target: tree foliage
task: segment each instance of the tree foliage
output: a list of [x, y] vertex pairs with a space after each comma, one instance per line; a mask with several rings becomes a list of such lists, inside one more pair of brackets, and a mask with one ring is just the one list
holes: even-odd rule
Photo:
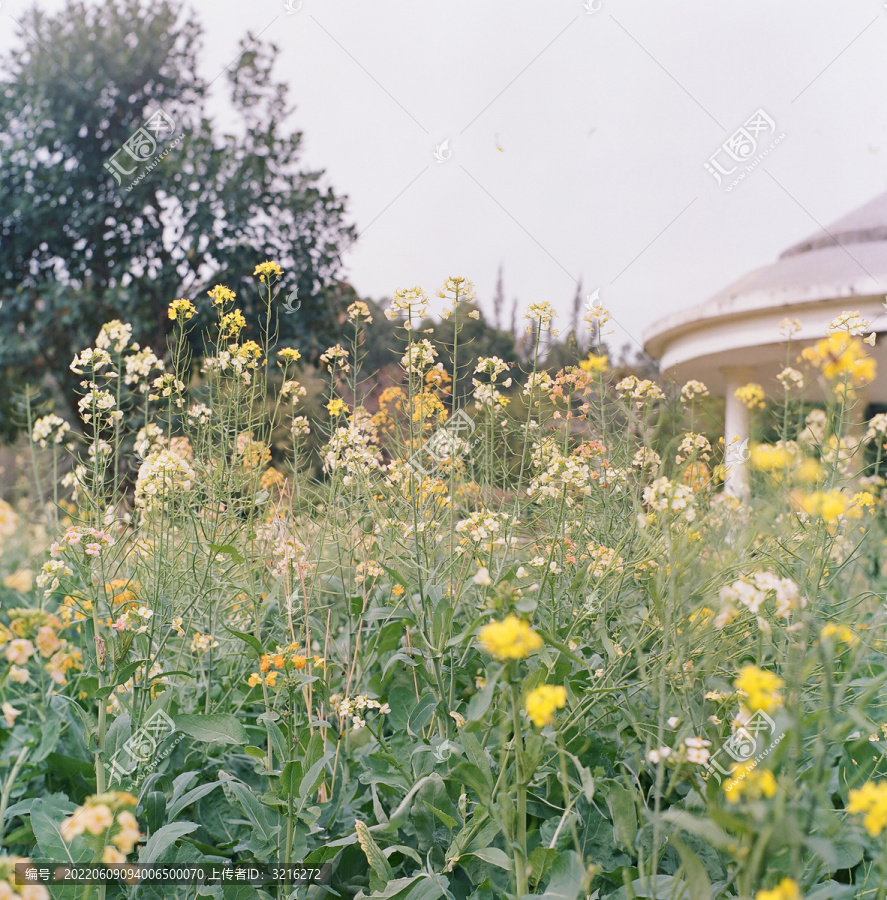
[[[271, 72], [278, 49], [246, 36], [233, 60], [213, 59], [229, 84], [233, 127], [224, 131], [206, 113], [209, 84], [197, 72], [201, 27], [173, 0], [151, 4], [138, 0], [110, 0], [98, 6], [74, 0], [53, 17], [34, 9], [21, 20], [20, 44], [3, 63], [0, 84], [0, 349], [0, 366], [8, 388], [47, 378], [68, 396], [74, 376], [67, 368], [75, 349], [92, 345], [101, 324], [117, 317], [134, 325], [134, 339], [162, 353], [170, 326], [166, 308], [171, 300], [185, 295], [204, 307], [205, 291], [219, 281], [234, 289], [248, 323], [256, 322], [255, 290], [248, 275], [265, 258], [277, 260], [285, 269], [281, 295], [297, 290], [301, 305], [297, 314], [280, 316], [281, 339], [312, 357], [326, 346], [353, 291], [338, 280], [342, 252], [354, 239], [342, 198], [324, 184], [323, 173], [300, 168], [302, 133], [283, 126], [290, 113], [286, 86], [274, 81]], [[141, 166], [121, 148], [159, 108], [176, 123], [174, 135], [156, 136], [156, 153]], [[113, 158], [134, 172], [117, 181], [106, 165]], [[9, 434], [13, 429], [8, 406], [0, 414], [0, 427]]]

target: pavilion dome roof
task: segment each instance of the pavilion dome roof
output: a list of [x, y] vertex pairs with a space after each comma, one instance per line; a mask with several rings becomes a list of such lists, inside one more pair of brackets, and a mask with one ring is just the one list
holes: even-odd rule
[[[887, 316], [883, 307], [887, 285], [887, 193], [883, 194], [789, 248], [773, 263], [748, 273], [705, 303], [668, 316], [653, 324], [644, 334], [645, 350], [678, 379], [699, 378], [715, 391], [723, 385], [721, 371], [724, 367], [754, 365], [768, 368], [784, 365], [785, 345], [777, 324], [786, 317], [800, 320], [802, 328], [797, 340], [808, 343], [824, 336], [827, 323], [844, 310], [858, 310], [863, 317], [871, 321], [873, 329], [887, 331]], [[887, 349], [885, 345], [883, 365], [887, 365]], [[887, 386], [882, 389], [887, 400]]]

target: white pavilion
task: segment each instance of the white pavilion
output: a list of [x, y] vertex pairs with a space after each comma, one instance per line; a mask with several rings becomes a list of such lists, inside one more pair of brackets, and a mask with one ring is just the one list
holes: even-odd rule
[[[887, 291], [887, 192], [812, 236], [785, 250], [775, 263], [753, 271], [705, 303], [659, 320], [644, 333], [645, 350], [659, 362], [664, 374], [673, 376], [678, 384], [694, 378], [704, 382], [712, 393], [726, 396], [725, 441], [728, 446], [738, 437], [740, 442], [749, 439], [749, 412], [734, 396], [735, 389], [749, 382], [758, 382], [770, 396], [783, 394], [776, 376], [785, 365], [785, 340], [777, 327], [785, 317], [801, 322], [801, 331], [793, 338], [799, 349], [825, 337], [827, 323], [846, 309], [856, 311], [872, 323], [872, 331], [887, 331], [887, 311], [884, 304]], [[887, 341], [879, 342], [871, 352], [878, 364], [878, 379], [865, 388], [864, 402], [887, 402]], [[730, 465], [724, 490], [737, 498], [748, 494], [748, 474], [744, 464]]]

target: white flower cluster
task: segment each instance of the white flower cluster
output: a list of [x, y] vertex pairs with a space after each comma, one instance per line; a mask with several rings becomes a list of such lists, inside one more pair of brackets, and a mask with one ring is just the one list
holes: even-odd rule
[[95, 384], [89, 383], [90, 390], [78, 401], [78, 408], [85, 423], [90, 423], [95, 414], [97, 419], [97, 425], [101, 425], [101, 413], [105, 413], [107, 420], [106, 424], [110, 424], [123, 418], [123, 411], [115, 409], [116, 401], [114, 397], [110, 392], [100, 389]]
[[139, 469], [135, 489], [135, 505], [145, 510], [153, 509], [159, 503], [172, 494], [190, 491], [196, 478], [195, 472], [186, 460], [170, 450], [160, 450], [149, 454], [142, 463]]
[[291, 522], [281, 517], [276, 517], [271, 522], [257, 526], [257, 538], [265, 543], [266, 551], [272, 573], [279, 578], [292, 573], [302, 577], [312, 572], [313, 566], [310, 561], [308, 547], [294, 536]]
[[60, 540], [51, 544], [50, 549], [50, 555], [54, 558], [59, 558], [70, 548], [81, 548], [87, 556], [98, 557], [103, 549], [115, 545], [115, 539], [105, 531], [84, 526], [72, 526], [67, 528]]
[[349, 356], [348, 352], [337, 343], [336, 345], [327, 349], [320, 357], [320, 361], [326, 364], [330, 371], [334, 371], [338, 366], [344, 374], [350, 372], [350, 365], [347, 361]]
[[582, 320], [591, 327], [596, 327], [601, 328], [611, 320], [612, 316], [610, 312], [603, 307], [600, 301], [591, 300], [587, 305], [585, 313]]
[[661, 464], [661, 458], [657, 452], [648, 447], [643, 447], [634, 454], [631, 462], [632, 467], [640, 470], [647, 469], [654, 470], [658, 469]]
[[[549, 437], [533, 444], [532, 465], [536, 472], [528, 487], [528, 496], [533, 497], [537, 496], [558, 499], [564, 494], [564, 489], [589, 496], [595, 483], [601, 475], [589, 461], [577, 455], [563, 456], [555, 441]], [[568, 493], [565, 498], [566, 505], [573, 505], [575, 498]]]
[[132, 336], [132, 326], [117, 320], [112, 320], [102, 326], [96, 340], [96, 346], [101, 349], [112, 350], [116, 353], [122, 353], [126, 348]]
[[35, 420], [30, 439], [42, 448], [46, 448], [50, 442], [57, 445], [62, 443], [66, 434], [70, 431], [70, 426], [65, 420], [53, 414], [49, 414]]
[[753, 614], [757, 616], [762, 605], [771, 595], [775, 597], [777, 617], [789, 619], [793, 610], [803, 609], [806, 605], [806, 599], [801, 597], [798, 586], [791, 578], [781, 578], [771, 571], [764, 571], [748, 575], [743, 575], [731, 584], [720, 588], [719, 597], [724, 607], [720, 619], [730, 621], [734, 602], [744, 606]]
[[346, 426], [337, 428], [330, 437], [324, 457], [324, 467], [326, 471], [344, 470], [346, 474], [344, 480], [346, 484], [351, 484], [355, 475], [364, 474], [380, 468], [380, 455], [378, 449], [374, 444], [374, 435], [365, 421], [352, 421]]
[[[109, 353], [104, 349], [87, 348], [74, 356], [69, 368], [73, 372], [77, 374], [85, 374], [84, 369], [90, 369], [93, 373], [97, 372], [106, 366], [110, 366], [112, 361]], [[114, 373], [110, 372], [105, 374], [109, 377], [114, 377]]]
[[831, 320], [828, 326], [828, 333], [846, 333], [853, 336], [858, 336], [864, 334], [870, 326], [870, 322], [862, 318], [858, 311], [843, 311], [840, 315]]
[[687, 433], [682, 440], [675, 458], [676, 464], [682, 464], [688, 457], [694, 457], [703, 461], [707, 461], [710, 457], [712, 449], [708, 440], [704, 435], [693, 433]]
[[706, 385], [698, 380], [689, 380], [682, 388], [680, 394], [683, 400], [689, 402], [693, 400], [697, 397], [704, 397], [709, 396], [709, 391]]
[[307, 389], [295, 380], [286, 380], [281, 387], [279, 395], [281, 399], [291, 399], [293, 403], [297, 402], [299, 397], [303, 397], [307, 395]]
[[647, 379], [639, 379], [631, 374], [616, 384], [616, 389], [635, 401], [638, 408], [642, 407], [646, 402], [664, 399], [664, 395], [660, 388], [653, 382]]
[[814, 409], [806, 416], [805, 423], [806, 427], [797, 435], [798, 444], [809, 445], [816, 447], [823, 444], [829, 425], [829, 419], [827, 413], [821, 409]]
[[777, 379], [786, 391], [793, 389], [799, 389], [803, 387], [804, 383], [804, 378], [802, 373], [798, 370], [792, 367], [786, 367], [777, 375]]
[[151, 453], [164, 449], [166, 445], [166, 436], [160, 427], [153, 423], [149, 423], [137, 432], [134, 444], [134, 451], [141, 459], [146, 457]]
[[499, 537], [503, 525], [507, 525], [511, 519], [507, 514], [483, 510], [476, 510], [466, 519], [460, 520], [455, 527], [456, 533], [467, 534], [472, 541], [479, 542], [491, 541], [496, 544], [503, 544], [505, 539]]
[[360, 584], [369, 579], [380, 578], [385, 574], [384, 570], [378, 563], [373, 560], [359, 563], [356, 568], [354, 579], [356, 584]]
[[553, 381], [547, 371], [543, 371], [532, 373], [528, 378], [522, 392], [524, 396], [529, 396], [538, 388], [544, 393], [550, 392], [553, 386]]
[[41, 572], [36, 578], [36, 582], [37, 586], [43, 588], [46, 596], [49, 596], [60, 587], [60, 577], [74, 575], [73, 571], [62, 559], [48, 560], [43, 564]]
[[414, 317], [420, 320], [427, 315], [428, 299], [419, 285], [409, 289], [401, 288], [396, 291], [389, 306], [384, 313], [387, 318], [392, 321], [398, 317], [400, 313], [405, 312], [407, 317], [403, 327], [410, 329], [414, 326], [412, 321]]
[[643, 490], [643, 501], [651, 509], [658, 512], [664, 512], [681, 513], [687, 522], [692, 522], [696, 517], [696, 512], [692, 504], [694, 494], [691, 488], [685, 485], [673, 484], [668, 478], [662, 477], [655, 480]]
[[139, 384], [139, 391], [144, 394], [147, 389], [147, 382], [153, 369], [163, 373], [164, 363], [154, 353], [150, 348], [138, 349], [138, 345], [134, 343], [133, 348], [137, 351], [126, 357], [124, 361], [124, 380], [127, 385]]
[[366, 726], [366, 721], [363, 714], [368, 710], [374, 710], [383, 715], [389, 714], [391, 710], [388, 703], [381, 703], [377, 700], [369, 698], [365, 693], [353, 698], [342, 698], [340, 694], [332, 694], [330, 698], [331, 705], [342, 721], [351, 718], [352, 730], [357, 731]]
[[[525, 318], [531, 322], [537, 323], [540, 331], [550, 329], [551, 324], [556, 315], [556, 313], [552, 305], [546, 301], [529, 303], [526, 311]], [[528, 326], [526, 330], [527, 334], [533, 334], [533, 326]], [[557, 336], [557, 332], [553, 330], [551, 332], [552, 336]]]
[[153, 610], [143, 605], [136, 608], [131, 608], [125, 611], [110, 627], [119, 633], [129, 631], [138, 634], [146, 633], [149, 628], [149, 623], [154, 614]]
[[203, 361], [202, 372], [217, 372], [222, 373], [231, 371], [237, 376], [241, 377], [246, 384], [250, 384], [252, 380], [251, 370], [258, 368], [262, 353], [261, 348], [253, 341], [247, 341], [241, 345], [231, 344], [228, 350], [221, 351], [217, 357], [208, 357]]
[[209, 423], [212, 415], [212, 409], [204, 404], [200, 403], [195, 403], [188, 409], [187, 416], [190, 423], [204, 425]]
[[437, 354], [435, 349], [427, 339], [422, 339], [420, 342], [411, 344], [406, 354], [402, 357], [401, 365], [408, 374], [421, 375], [424, 370], [433, 365]]
[[864, 439], [868, 441], [883, 437], [887, 432], [887, 414], [879, 413], [872, 417], [869, 423]]
[[608, 574], [621, 574], [624, 570], [624, 561], [614, 550], [603, 545], [588, 544], [589, 554], [592, 560], [588, 568], [588, 574], [595, 578], [601, 578]]

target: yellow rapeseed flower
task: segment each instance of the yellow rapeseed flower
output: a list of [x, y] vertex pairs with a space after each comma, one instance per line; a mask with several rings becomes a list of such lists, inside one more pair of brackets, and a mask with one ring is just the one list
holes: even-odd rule
[[793, 459], [791, 452], [785, 446], [762, 444], [758, 444], [752, 448], [750, 456], [753, 467], [761, 471], [769, 472], [785, 470], [791, 466]]
[[500, 660], [525, 658], [542, 646], [543, 641], [530, 625], [511, 613], [502, 622], [492, 622], [480, 629], [479, 637], [480, 644], [486, 651]]
[[197, 310], [190, 300], [183, 298], [179, 298], [170, 303], [168, 310], [168, 315], [170, 320], [176, 320], [180, 317], [184, 320], [191, 319]]
[[597, 373], [605, 371], [608, 363], [608, 355], [597, 355], [590, 353], [586, 360], [579, 361], [579, 366], [583, 371]]
[[850, 790], [847, 812], [855, 815], [864, 814], [863, 824], [871, 837], [878, 837], [887, 827], [887, 781], [883, 780], [877, 782], [869, 781], [860, 788]]
[[818, 365], [826, 378], [831, 381], [842, 381], [846, 378], [849, 384], [857, 386], [873, 381], [876, 373], [876, 364], [874, 359], [867, 354], [861, 342], [846, 332], [839, 332], [833, 334], [802, 351], [802, 357], [809, 362]]
[[738, 399], [750, 410], [757, 409], [763, 409], [765, 405], [765, 393], [761, 385], [756, 383], [749, 383], [735, 390], [734, 396]]
[[525, 702], [525, 707], [528, 715], [535, 725], [540, 728], [552, 722], [556, 710], [565, 707], [567, 697], [566, 690], [563, 686], [541, 685], [529, 693]]
[[783, 878], [777, 886], [771, 890], [762, 890], [757, 892], [756, 896], [756, 900], [802, 900], [802, 896], [796, 882], [788, 878]]
[[746, 665], [740, 671], [739, 675], [734, 682], [734, 687], [746, 695], [743, 700], [743, 704], [750, 712], [761, 711], [767, 713], [782, 707], [782, 699], [778, 692], [784, 684], [783, 680], [774, 673], [762, 669], [753, 665]]
[[824, 476], [824, 470], [819, 461], [811, 458], [806, 458], [800, 464], [793, 473], [793, 478], [795, 482], [802, 483], [813, 483], [821, 480]]
[[828, 623], [822, 629], [820, 633], [820, 640], [827, 640], [832, 639], [836, 642], [842, 642], [849, 646], [855, 644], [857, 639], [856, 636], [848, 626], [835, 623]]
[[338, 416], [349, 411], [345, 403], [339, 398], [333, 398], [326, 406], [331, 416]]
[[732, 804], [738, 803], [743, 794], [748, 799], [757, 799], [763, 796], [769, 798], [774, 796], [778, 788], [776, 780], [772, 772], [768, 770], [759, 770], [747, 764], [736, 763], [732, 766], [731, 780], [725, 783], [724, 790], [727, 801]]
[[[815, 515], [823, 519], [828, 525], [835, 525], [841, 517], [851, 512], [852, 505], [851, 499], [838, 490], [833, 490], [826, 492], [817, 492], [801, 497], [800, 502], [803, 509], [808, 515]], [[853, 509], [852, 513], [857, 517], [861, 514], [858, 509]]]
[[270, 280], [271, 275], [278, 277], [282, 274], [282, 270], [280, 266], [277, 262], [270, 261], [266, 261], [256, 266], [254, 274], [259, 276], [261, 281]]
[[215, 306], [224, 306], [227, 302], [231, 302], [236, 298], [236, 293], [223, 285], [219, 284], [207, 292]]

